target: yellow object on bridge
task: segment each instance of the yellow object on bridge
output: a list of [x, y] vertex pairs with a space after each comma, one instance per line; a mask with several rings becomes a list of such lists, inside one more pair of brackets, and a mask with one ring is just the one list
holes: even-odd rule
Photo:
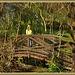
[[28, 31], [27, 29], [26, 32], [27, 35], [32, 34], [32, 31], [30, 30]]

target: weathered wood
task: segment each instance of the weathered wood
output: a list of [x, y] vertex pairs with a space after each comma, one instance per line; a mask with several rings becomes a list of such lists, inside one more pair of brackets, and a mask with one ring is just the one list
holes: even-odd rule
[[71, 64], [67, 62], [63, 62], [63, 65], [71, 68], [73, 67], [72, 64]]
[[[46, 36], [44, 35], [30, 35], [30, 37], [36, 37], [41, 38], [41, 39], [45, 37], [46, 39]], [[51, 35], [49, 38], [52, 39], [53, 39]], [[29, 36], [28, 35], [28, 37], [29, 37]]]
[[[50, 36], [46, 35], [18, 35], [18, 38], [23, 37], [23, 38], [26, 37], [34, 37], [45, 38], [52, 41], [53, 42], [53, 38], [54, 34], [53, 36], [48, 35]], [[54, 38], [54, 41], [55, 39], [54, 43], [58, 43], [56, 42], [55, 41], [59, 41], [58, 39]], [[59, 38], [59, 36], [54, 36], [57, 37]], [[10, 38], [14, 38], [16, 37], [12, 37]], [[63, 36], [62, 38], [64, 38]], [[66, 37], [66, 39], [67, 39], [67, 38]], [[70, 40], [70, 39], [69, 38], [69, 40]]]
[[17, 43], [18, 42], [24, 38], [26, 39], [26, 37], [20, 37], [17, 39]]
[[[31, 48], [25, 47], [27, 48], [22, 48], [14, 49], [14, 51], [23, 51], [27, 50], [32, 51], [36, 51], [40, 52], [41, 50], [41, 52], [46, 51], [44, 52], [48, 51], [44, 48], [45, 49], [37, 49]], [[50, 50], [49, 49], [49, 51], [50, 51]]]
[[[22, 34], [23, 35], [18, 35], [18, 39], [20, 37], [30, 37], [28, 36], [35, 37], [39, 37], [40, 38], [47, 37], [51, 39], [54, 37], [60, 38], [58, 37], [60, 36], [54, 35], [49, 35], [45, 34], [41, 35], [33, 35], [35, 34], [30, 35]], [[73, 39], [69, 39], [65, 37], [61, 37], [64, 39], [72, 40]], [[16, 36], [12, 36], [14, 37], [11, 37], [12, 38], [16, 38]], [[10, 39], [11, 38], [9, 37], [6, 39]], [[55, 40], [59, 40], [57, 39], [55, 38]]]
[[18, 52], [16, 50], [15, 53], [19, 53], [23, 52], [21, 53], [26, 53], [31, 52], [40, 54], [44, 55], [48, 55], [49, 53], [43, 50], [42, 51], [40, 50], [25, 50], [21, 51], [23, 50], [18, 50]]
[[[46, 50], [50, 51], [51, 50], [50, 47], [44, 48], [46, 47], [39, 47], [41, 46], [37, 47], [29, 47], [24, 46], [16, 48], [14, 50], [42, 50], [40, 51], [44, 50], [48, 51]], [[40, 48], [41, 48], [42, 49], [40, 49]]]
[[62, 61], [61, 63], [59, 59], [59, 64], [64, 67], [64, 68], [68, 70], [72, 70], [73, 65], [69, 63], [65, 62], [64, 61], [62, 65]]
[[[23, 53], [25, 52], [17, 52], [13, 54], [17, 55], [15, 54], [24, 54], [33, 55], [41, 57], [48, 58], [47, 55], [46, 55], [35, 53], [28, 51], [27, 52]], [[22, 55], [22, 56], [23, 56], [24, 55]]]
[[[72, 57], [68, 55], [61, 52], [60, 53], [60, 57], [58, 59], [63, 61], [61, 62], [69, 63], [67, 64], [72, 64]], [[56, 54], [56, 56], [57, 56], [57, 55]]]
[[[51, 35], [47, 34], [44, 34], [44, 36], [50, 37], [54, 37], [59, 38], [59, 36], [57, 35], [53, 35], [49, 34]], [[73, 40], [62, 36], [61, 36], [61, 38], [69, 40]]]
[[28, 37], [31, 39], [41, 45], [43, 46], [45, 45], [41, 43], [35, 39], [31, 37]]
[[25, 37], [21, 40], [17, 41], [17, 44], [24, 41], [26, 38]]
[[[65, 45], [67, 46], [61, 45], [60, 48], [65, 48], [70, 47], [72, 46], [69, 46]], [[54, 48], [58, 48], [58, 46], [54, 46]], [[63, 52], [64, 52], [64, 51], [63, 50]]]
[[26, 50], [38, 52], [45, 53], [49, 54], [48, 53], [52, 50], [48, 50], [44, 48], [42, 49], [37, 49], [31, 48], [25, 47], [27, 48], [22, 48], [14, 49], [14, 51], [26, 51]]
[[22, 48], [14, 49], [15, 51], [18, 50], [32, 50], [30, 51], [35, 50], [41, 50], [42, 51], [46, 49], [36, 49], [25, 47], [27, 48]]
[[[27, 48], [32, 49], [38, 49], [45, 48], [45, 46], [41, 46], [29, 47], [20, 45], [16, 47], [15, 48], [15, 49], [24, 48], [24, 49], [26, 48], [29, 49]], [[50, 47], [49, 46], [49, 48], [50, 48]]]
[[58, 58], [59, 64], [63, 64], [60, 66], [63, 66], [65, 69], [72, 70], [73, 66], [72, 62], [69, 62], [62, 59]]
[[73, 61], [72, 64], [73, 66], [73, 72], [75, 72], [75, 54], [74, 52], [72, 57]]
[[[30, 35], [32, 36], [40, 38], [44, 38], [45, 40], [45, 38], [52, 41], [53, 43], [53, 37], [51, 36], [39, 35]], [[56, 38], [55, 37], [55, 39], [56, 39]], [[56, 43], [56, 42], [55, 41], [55, 43]]]
[[30, 41], [28, 36], [27, 41], [28, 48], [30, 45]]
[[18, 41], [24, 38], [22, 37], [20, 37], [16, 40]]
[[46, 60], [44, 61], [50, 62], [50, 60], [49, 59], [45, 59], [45, 58], [33, 55], [23, 54], [13, 54], [12, 57], [17, 57], [21, 56], [28, 57], [36, 58], [42, 60]]
[[[68, 59], [72, 60], [72, 56], [70, 55], [66, 55], [68, 54], [63, 53], [63, 51], [59, 51], [62, 53], [60, 55], [66, 58], [67, 56], [67, 60]], [[55, 50], [57, 56], [58, 51], [59, 50]]]
[[44, 42], [44, 38], [43, 36], [43, 40]]
[[70, 61], [68, 61], [62, 58], [58, 58], [58, 60], [62, 60], [62, 62], [67, 62], [68, 64], [72, 64], [72, 62]]
[[47, 44], [49, 47], [49, 44], [39, 38], [36, 37], [36, 41], [37, 40], [42, 43], [46, 46]]
[[31, 48], [35, 49], [39, 48], [37, 49], [41, 48], [45, 48], [45, 46], [36, 46]]
[[[51, 35], [37, 35], [31, 34], [33, 35], [18, 35], [17, 37], [18, 39], [17, 44], [18, 44], [15, 48], [12, 56], [15, 57], [24, 56], [25, 57], [29, 57], [36, 58], [41, 60], [45, 60], [46, 62], [50, 62], [49, 53], [52, 53], [53, 47], [53, 45], [58, 43], [56, 42], [59, 41], [59, 36]], [[61, 53], [59, 58], [57, 58], [59, 62], [62, 62], [64, 67], [68, 68], [66, 69], [71, 69], [72, 67], [72, 57], [67, 55], [62, 52], [64, 51], [60, 51], [60, 53]], [[33, 40], [33, 42], [39, 45], [41, 46], [37, 46], [31, 47], [28, 45], [30, 44], [29, 39]], [[52, 45], [47, 43], [46, 41], [45, 43], [45, 39], [49, 40], [53, 42], [54, 44], [53, 43]], [[55, 50], [54, 53], [54, 55], [58, 56], [57, 55], [59, 51], [57, 50]], [[24, 46], [20, 46], [19, 43], [24, 42], [25, 40], [25, 44], [22, 45]], [[17, 38], [15, 37], [11, 37], [13, 41], [13, 38]], [[65, 37], [61, 37], [64, 39], [65, 39]], [[70, 47], [68, 46], [63, 46], [66, 47]], [[60, 40], [64, 42], [66, 41]], [[26, 42], [27, 44], [25, 47]], [[53, 39], [54, 36], [54, 41]], [[59, 47], [54, 47], [57, 48]], [[26, 39], [27, 37], [27, 41]], [[63, 47], [62, 45], [61, 47]]]
[[73, 69], [71, 67], [65, 66], [66, 69], [71, 71]]

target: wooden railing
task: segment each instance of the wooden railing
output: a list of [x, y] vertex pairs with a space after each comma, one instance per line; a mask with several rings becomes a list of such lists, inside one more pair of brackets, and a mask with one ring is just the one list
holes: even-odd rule
[[[18, 35], [18, 37], [17, 38], [15, 37], [17, 36], [11, 37], [12, 42], [14, 39], [14, 42], [11, 44], [14, 46], [14, 50], [13, 57], [24, 56], [30, 58], [28, 57], [36, 58], [42, 60], [46, 60], [44, 61], [50, 62], [51, 57], [50, 59], [51, 55], [50, 57], [51, 54], [52, 56], [53, 48], [58, 48], [57, 46], [54, 46], [60, 42], [57, 41], [59, 41], [58, 37], [59, 39], [59, 36], [51, 35]], [[68, 54], [63, 53], [63, 51], [60, 51], [60, 54], [58, 58], [57, 56], [59, 52], [59, 50], [57, 49], [58, 50], [54, 49], [54, 55], [58, 60], [60, 64], [64, 67], [69, 70], [72, 70], [74, 68], [73, 63], [73, 61], [72, 56], [66, 55]], [[30, 47], [29, 43], [31, 42], [29, 40], [31, 39], [33, 42], [33, 47]], [[61, 45], [60, 48], [66, 47], [70, 47], [71, 46], [67, 46]], [[61, 42], [68, 43], [64, 41], [62, 39]], [[8, 38], [7, 41], [10, 41], [10, 38]], [[15, 38], [16, 39], [18, 40], [15, 42]], [[49, 43], [47, 42], [50, 41]], [[62, 38], [64, 38], [63, 36]]]

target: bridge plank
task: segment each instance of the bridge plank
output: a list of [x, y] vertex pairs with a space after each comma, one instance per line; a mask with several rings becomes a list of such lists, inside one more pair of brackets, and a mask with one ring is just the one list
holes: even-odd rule
[[44, 49], [26, 49], [22, 48], [24, 49], [16, 49], [15, 51], [21, 52], [32, 51], [38, 53], [36, 52], [43, 54], [49, 54], [49, 52], [45, 50], [44, 52]]
[[21, 54], [13, 54], [12, 57], [15, 57], [24, 56], [29, 58], [30, 57], [42, 60], [45, 60], [46, 62], [50, 62], [50, 60], [42, 57], [40, 57], [33, 55]]
[[29, 52], [36, 53], [44, 55], [48, 55], [49, 53], [44, 51], [40, 52], [42, 51], [35, 51], [31, 50], [33, 51], [26, 50], [24, 51], [19, 51], [14, 53], [28, 53]]
[[27, 48], [36, 49], [45, 48], [45, 46], [41, 46], [29, 47], [20, 45], [15, 48]]
[[[35, 47], [29, 47], [24, 46], [16, 48], [14, 50], [42, 50], [40, 51], [44, 50], [49, 51], [51, 50], [50, 47], [44, 48], [46, 47], [41, 46]], [[40, 48], [41, 48], [42, 49], [40, 49]]]
[[13, 54], [24, 54], [33, 55], [41, 57], [48, 58], [48, 57], [49, 56], [38, 53], [35, 53], [28, 51], [27, 52], [23, 53], [25, 52], [17, 52]]
[[45, 48], [45, 46], [37, 46], [33, 47], [30, 47], [34, 49], [39, 48], [37, 49], [41, 48]]
[[30, 45], [30, 40], [28, 36], [27, 40], [28, 38], [27, 43], [28, 48], [30, 46], [29, 43]]

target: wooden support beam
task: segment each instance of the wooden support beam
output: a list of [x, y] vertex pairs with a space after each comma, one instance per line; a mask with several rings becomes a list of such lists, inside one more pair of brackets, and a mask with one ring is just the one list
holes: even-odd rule
[[12, 57], [20, 57], [18, 56], [30, 57], [42, 60], [45, 60], [46, 62], [50, 62], [50, 60], [45, 58], [33, 55], [21, 54], [13, 54]]
[[53, 40], [53, 38], [47, 37], [45, 35], [45, 38], [53, 42], [53, 43], [58, 43], [54, 41]]
[[[41, 50], [47, 50], [45, 51], [50, 50], [51, 50], [50, 47], [45, 46], [48, 48], [46, 48], [43, 46], [33, 47], [29, 47], [21, 46], [23, 47], [19, 47], [13, 50], [39, 50], [43, 51]], [[41, 48], [42, 49], [40, 49], [40, 48]]]
[[24, 38], [16, 42], [18, 43], [23, 42], [25, 40], [26, 40], [25, 36]]
[[37, 49], [41, 48], [45, 48], [45, 46], [34, 46], [36, 47], [32, 47], [32, 49], [36, 49], [39, 48]]
[[41, 45], [43, 46], [45, 45], [41, 43], [35, 39], [31, 37], [28, 37], [31, 39]]
[[[52, 41], [53, 37], [55, 37], [59, 38], [59, 36], [55, 35], [49, 35], [45, 34], [41, 35], [33, 35], [35, 34], [30, 35], [22, 34], [24, 35], [19, 35], [17, 36], [18, 38], [21, 37], [36, 37], [43, 38], [43, 37], [47, 38]], [[62, 37], [64, 39], [71, 40], [73, 39], [67, 39], [69, 38]], [[11, 37], [12, 38], [10, 39], [14, 38], [16, 38], [16, 36], [15, 36]], [[58, 41], [58, 39], [54, 38], [55, 41]], [[9, 38], [8, 36], [7, 40], [9, 40], [10, 38], [10, 36]]]
[[29, 37], [27, 39], [28, 43], [27, 44], [29, 48], [30, 45], [30, 41]]
[[28, 50], [23, 50], [25, 51], [19, 51], [14, 53], [35, 53], [44, 55], [48, 55], [49, 53], [45, 51], [33, 50], [32, 51]]
[[21, 52], [25, 52], [29, 51], [38, 53], [45, 54], [49, 54], [45, 49], [45, 51], [42, 49], [43, 50], [39, 49], [29, 49], [31, 50], [26, 49], [28, 50], [24, 49], [26, 50], [20, 49], [21, 50], [16, 49], [15, 52], [16, 54], [16, 51]]
[[73, 53], [73, 72], [75, 72], [75, 53]]
[[41, 57], [48, 58], [48, 57], [45, 53], [45, 55], [39, 53], [35, 53], [28, 51], [27, 52], [23, 53], [25, 52], [18, 52], [14, 53], [15, 55], [18, 54], [24, 54], [33, 55]]
[[43, 36], [43, 42], [45, 38]]
[[29, 47], [24, 46], [20, 45], [18, 45], [20, 46], [15, 48], [17, 49], [21, 48], [28, 49], [38, 49], [45, 48], [45, 46], [41, 46]]
[[18, 41], [24, 38], [22, 37], [20, 37], [16, 40]]
[[49, 47], [49, 44], [39, 38], [36, 37], [35, 39], [40, 42], [44, 44], [45, 46], [48, 45]]
[[59, 57], [58, 60], [61, 60], [66, 63], [67, 61], [68, 64], [72, 64], [72, 62]]
[[[66, 54], [64, 54], [61, 50], [60, 53], [61, 53], [59, 58], [58, 59], [63, 61], [67, 61], [68, 63], [72, 63], [73, 59], [72, 61], [72, 56], [70, 56]], [[56, 57], [58, 53], [56, 50], [55, 52], [56, 54], [55, 53]], [[61, 57], [63, 58], [60, 58]]]

